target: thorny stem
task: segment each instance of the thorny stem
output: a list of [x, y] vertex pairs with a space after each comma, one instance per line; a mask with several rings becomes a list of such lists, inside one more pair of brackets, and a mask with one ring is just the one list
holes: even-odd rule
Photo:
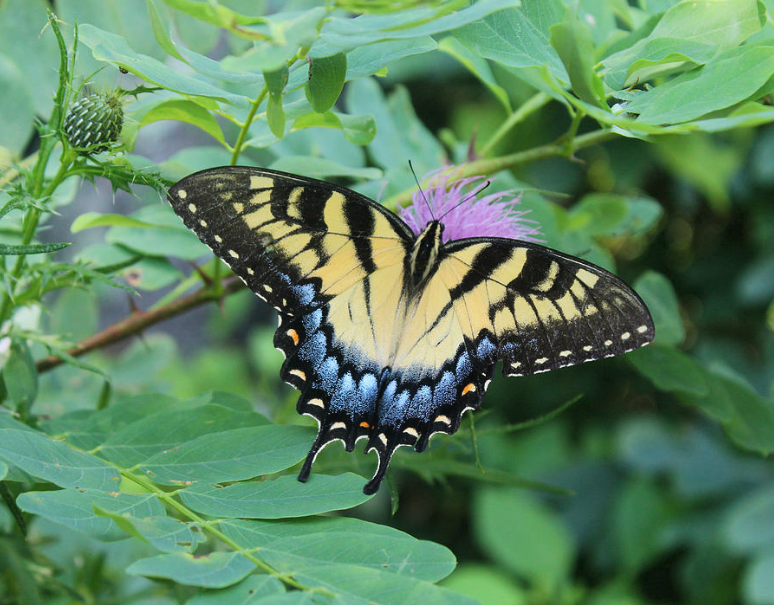
[[[55, 146], [59, 139], [57, 135], [60, 129], [64, 102], [69, 80], [68, 53], [64, 39], [59, 29], [55, 15], [49, 11], [48, 18], [57, 40], [60, 54], [59, 83], [49, 122], [41, 128], [41, 142], [35, 165], [28, 177], [27, 188], [34, 199], [44, 200], [52, 194], [64, 178], [67, 171], [74, 159], [73, 154], [65, 152], [60, 159], [59, 169], [54, 177], [44, 189], [45, 169]], [[13, 303], [13, 292], [22, 273], [26, 258], [23, 254], [17, 258], [10, 275], [9, 290], [4, 293], [0, 309], [0, 326], [9, 318]], [[21, 245], [28, 245], [36, 233], [41, 211], [36, 208], [30, 208], [24, 218]]]

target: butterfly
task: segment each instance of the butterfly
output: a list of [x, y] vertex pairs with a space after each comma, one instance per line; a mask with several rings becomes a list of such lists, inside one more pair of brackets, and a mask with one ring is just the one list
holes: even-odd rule
[[454, 434], [465, 411], [479, 408], [498, 361], [505, 376], [524, 376], [620, 354], [648, 344], [654, 337], [654, 324], [646, 305], [630, 287], [603, 268], [538, 244], [504, 238], [478, 237], [443, 242], [443, 223], [433, 220], [416, 236], [403, 220], [377, 203], [349, 189], [326, 182], [262, 168], [230, 166], [205, 170], [184, 178], [169, 189], [168, 198], [175, 212], [256, 294], [275, 308], [280, 318], [273, 344], [286, 355], [280, 377], [301, 391], [296, 410], [319, 421], [318, 432], [297, 479], [306, 482], [316, 456], [325, 445], [340, 439], [350, 452], [360, 438], [367, 438], [366, 452], [378, 453], [378, 469], [364, 488], [365, 494], [375, 494], [384, 478], [391, 458], [398, 446], [412, 446], [421, 453], [434, 433]]

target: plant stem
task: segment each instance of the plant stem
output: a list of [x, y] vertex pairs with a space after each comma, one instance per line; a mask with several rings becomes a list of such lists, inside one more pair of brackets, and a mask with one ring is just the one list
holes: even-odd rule
[[[164, 306], [152, 311], [135, 311], [125, 318], [102, 331], [86, 339], [66, 352], [73, 357], [79, 357], [91, 351], [120, 341], [128, 337], [141, 332], [150, 326], [177, 315], [207, 302], [218, 300], [244, 288], [243, 282], [235, 277], [221, 282], [218, 288], [205, 287], [187, 296], [182, 297]], [[39, 360], [36, 365], [39, 373], [51, 370], [65, 362], [54, 354]]]
[[237, 162], [243, 146], [249, 128], [253, 121], [258, 108], [268, 94], [268, 87], [266, 85], [252, 104], [247, 117], [239, 132], [237, 140], [233, 148], [230, 164], [234, 166]]
[[[566, 155], [568, 151], [565, 141], [561, 141], [499, 157], [491, 158], [485, 158], [450, 168], [457, 178], [478, 175], [489, 175], [522, 164], [550, 157]], [[570, 147], [570, 154], [580, 149], [612, 139], [620, 136], [611, 130], [604, 130], [600, 129], [574, 138]], [[384, 205], [392, 210], [409, 203], [415, 188], [410, 188], [385, 200]]]
[[[0, 307], [0, 326], [9, 318], [13, 302], [13, 295], [16, 285], [22, 274], [26, 259], [26, 255], [19, 255], [10, 276], [9, 290], [5, 292]], [[23, 222], [21, 246], [29, 244], [35, 235], [41, 212], [38, 208], [29, 208]], [[39, 197], [44, 200], [52, 194], [61, 182], [70, 166], [70, 158], [63, 156], [57, 173]], [[43, 183], [36, 183], [35, 187], [39, 193]], [[39, 155], [39, 161], [43, 156]], [[48, 157], [49, 153], [44, 156]]]
[[499, 128], [480, 151], [480, 155], [486, 156], [514, 126], [523, 121], [529, 116], [550, 101], [551, 97], [545, 93], [539, 92], [533, 96], [524, 103], [514, 112], [509, 117]]

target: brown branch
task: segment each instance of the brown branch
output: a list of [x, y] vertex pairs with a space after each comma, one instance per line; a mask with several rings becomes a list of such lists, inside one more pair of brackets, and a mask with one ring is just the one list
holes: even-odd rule
[[[164, 320], [211, 301], [217, 301], [244, 288], [244, 283], [235, 277], [223, 281], [221, 290], [214, 290], [208, 287], [204, 287], [193, 293], [178, 299], [153, 311], [133, 311], [129, 316], [98, 333], [86, 339], [66, 352], [69, 356], [78, 357], [92, 351], [120, 341]], [[62, 359], [53, 354], [37, 361], [36, 366], [39, 373], [46, 372], [66, 362]]]

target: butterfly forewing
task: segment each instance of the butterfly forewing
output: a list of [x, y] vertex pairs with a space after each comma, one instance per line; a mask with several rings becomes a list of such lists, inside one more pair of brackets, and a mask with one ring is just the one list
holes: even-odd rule
[[[284, 314], [293, 315], [317, 307], [362, 279], [383, 258], [386, 264], [392, 262], [391, 254], [402, 255], [411, 232], [396, 217], [355, 192], [326, 183], [283, 173], [246, 167], [226, 167], [194, 173], [169, 189], [169, 202], [190, 229], [238, 274], [253, 291]], [[370, 260], [370, 265], [363, 264], [362, 258]]]
[[503, 374], [511, 376], [529, 375], [624, 353], [649, 343], [655, 334], [652, 319], [646, 307], [637, 294], [617, 277], [599, 267], [540, 245], [495, 238], [454, 241], [447, 247], [439, 268], [453, 294], [455, 313], [482, 354], [482, 359], [503, 359]]

